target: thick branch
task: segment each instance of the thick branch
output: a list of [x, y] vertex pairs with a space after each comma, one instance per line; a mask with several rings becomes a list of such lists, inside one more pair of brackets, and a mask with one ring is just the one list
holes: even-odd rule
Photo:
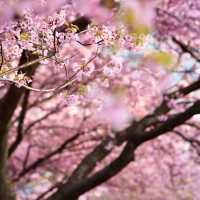
[[67, 184], [70, 185], [73, 183], [74, 183], [81, 180], [86, 177], [87, 177], [88, 174], [92, 172], [93, 168], [94, 169], [98, 162], [99, 162], [105, 158], [111, 151], [113, 149], [106, 149], [106, 146], [109, 145], [110, 142], [113, 142], [113, 138], [107, 136], [96, 148], [85, 157], [74, 171], [70, 177]]
[[119, 156], [118, 158], [113, 161], [107, 166], [90, 177], [88, 178], [83, 179], [80, 181], [70, 186], [67, 185], [69, 184], [63, 185], [61, 186], [57, 192], [50, 197], [45, 200], [65, 200], [69, 199], [72, 200], [83, 194], [96, 186], [101, 184], [109, 179], [115, 175], [130, 163], [134, 158], [133, 153], [136, 147], [134, 144], [129, 142], [124, 148], [122, 152]]
[[197, 114], [200, 114], [200, 100], [198, 100], [190, 107], [183, 112], [182, 112], [178, 114], [174, 115], [167, 120], [162, 124], [155, 128], [151, 131], [137, 134], [135, 134], [132, 136], [133, 140], [137, 140], [140, 143], [142, 143], [146, 141], [151, 140], [165, 133], [173, 130], [174, 128], [179, 126], [183, 124], [192, 117]]

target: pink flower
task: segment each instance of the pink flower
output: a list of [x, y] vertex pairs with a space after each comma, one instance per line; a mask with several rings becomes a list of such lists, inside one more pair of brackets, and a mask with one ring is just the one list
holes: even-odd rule
[[138, 23], [140, 23], [151, 27], [153, 22], [153, 20], [155, 16], [155, 1], [149, 0], [139, 1], [141, 0], [128, 0], [124, 2], [125, 6], [125, 7], [130, 8], [132, 9]]
[[112, 17], [112, 13], [111, 11], [104, 8], [100, 5], [99, 0], [89, 0], [91, 1], [83, 0], [74, 0], [73, 2], [75, 9], [80, 10], [81, 13], [79, 14], [85, 15], [91, 18], [100, 23], [105, 22]]

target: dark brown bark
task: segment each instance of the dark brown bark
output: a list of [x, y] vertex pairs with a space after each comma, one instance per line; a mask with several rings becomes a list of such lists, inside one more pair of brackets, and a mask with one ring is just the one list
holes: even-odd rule
[[62, 185], [56, 193], [47, 199], [48, 200], [76, 200], [81, 195], [95, 187], [101, 184], [109, 179], [114, 176], [131, 162], [134, 158], [133, 153], [136, 147], [132, 142], [128, 142], [121, 153], [118, 158], [117, 158], [113, 161], [107, 166], [93, 175], [89, 177], [79, 181], [69, 186], [68, 184], [66, 185]]
[[111, 149], [109, 150], [106, 149], [106, 146], [111, 142], [113, 142], [113, 138], [112, 138], [108, 136], [90, 153], [85, 157], [74, 171], [70, 177], [67, 184], [70, 185], [75, 183], [83, 179], [88, 176], [95, 167], [97, 164], [99, 162], [105, 158], [111, 151]]
[[[18, 88], [14, 85], [11, 85], [8, 89], [5, 95], [1, 100], [0, 98], [0, 200], [14, 200], [15, 196], [12, 190], [8, 175], [7, 174], [7, 166], [8, 152], [8, 148], [7, 144], [9, 127], [11, 119], [18, 104], [25, 90], [22, 88]], [[36, 59], [36, 56], [33, 56], [30, 52], [24, 51], [21, 57], [19, 65], [20, 64], [21, 65], [32, 60]], [[28, 67], [26, 71], [27, 75], [32, 75], [34, 72], [38, 64]]]

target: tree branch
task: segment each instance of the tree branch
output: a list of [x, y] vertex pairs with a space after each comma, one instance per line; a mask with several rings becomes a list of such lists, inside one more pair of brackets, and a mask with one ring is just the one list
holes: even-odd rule
[[43, 157], [42, 157], [38, 159], [27, 167], [21, 171], [17, 177], [12, 180], [15, 182], [17, 181], [29, 172], [36, 169], [36, 168], [40, 166], [46, 161], [55, 155], [59, 153], [63, 153], [62, 152], [66, 147], [69, 144], [79, 137], [80, 133], [77, 133], [77, 134], [69, 138], [65, 141], [58, 147], [54, 150]]
[[68, 199], [73, 200], [77, 198], [79, 196], [83, 194], [96, 186], [101, 184], [109, 179], [115, 175], [130, 163], [134, 158], [133, 153], [136, 147], [132, 142], [128, 142], [121, 153], [118, 158], [113, 161], [107, 166], [93, 175], [87, 178], [83, 179], [76, 183], [69, 186], [68, 184], [64, 184], [60, 186], [59, 190], [50, 197], [45, 200], [64, 200]]

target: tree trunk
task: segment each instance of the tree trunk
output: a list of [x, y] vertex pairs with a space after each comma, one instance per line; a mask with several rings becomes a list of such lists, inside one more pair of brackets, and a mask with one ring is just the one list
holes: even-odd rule
[[5, 96], [1, 99], [0, 104], [0, 200], [14, 200], [15, 198], [12, 191], [11, 186], [10, 182], [9, 184], [9, 179], [7, 175], [7, 142], [9, 125], [10, 121], [19, 101], [22, 94], [23, 90], [15, 87], [16, 86], [10, 86]]
[[[11, 119], [25, 90], [24, 88], [17, 88], [15, 85], [11, 85], [2, 99], [0, 99], [0, 200], [16, 200], [15, 196], [14, 191], [12, 188], [12, 184], [9, 180], [8, 173], [7, 165], [8, 155], [8, 133]], [[31, 52], [27, 51], [23, 51], [20, 61], [19, 65], [21, 65], [34, 60], [38, 58], [38, 56], [37, 55], [33, 55]], [[25, 73], [29, 76], [33, 75], [39, 63], [35, 63], [27, 68], [23, 73]]]

